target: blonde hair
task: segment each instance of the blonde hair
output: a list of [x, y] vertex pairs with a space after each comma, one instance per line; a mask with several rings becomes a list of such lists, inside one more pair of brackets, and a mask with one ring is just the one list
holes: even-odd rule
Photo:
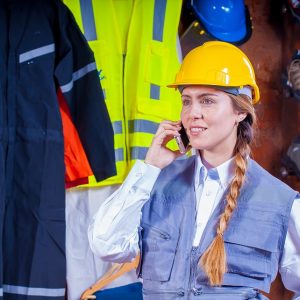
[[211, 285], [221, 285], [227, 268], [226, 257], [226, 253], [224, 244], [223, 235], [228, 225], [232, 215], [236, 207], [241, 188], [245, 180], [245, 176], [247, 168], [247, 158], [251, 152], [249, 145], [253, 139], [253, 129], [256, 122], [256, 114], [250, 98], [244, 95], [240, 95], [236, 96], [230, 95], [233, 106], [237, 111], [247, 113], [246, 118], [238, 124], [237, 133], [237, 140], [234, 151], [235, 157], [235, 173], [229, 187], [229, 191], [226, 197], [227, 203], [224, 211], [220, 216], [216, 231], [216, 236], [215, 238], [202, 256], [199, 261], [199, 265], [203, 268], [207, 275]]

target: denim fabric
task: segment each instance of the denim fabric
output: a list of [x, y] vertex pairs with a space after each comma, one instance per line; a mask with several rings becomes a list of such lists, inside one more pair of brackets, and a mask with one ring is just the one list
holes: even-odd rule
[[161, 299], [265, 299], [257, 290], [269, 291], [270, 284], [276, 275], [284, 244], [291, 207], [297, 193], [267, 172], [252, 160], [249, 160], [246, 181], [241, 191], [236, 208], [224, 235], [228, 270], [224, 277], [223, 286], [218, 288], [210, 287], [206, 276], [198, 264], [199, 259], [215, 236], [216, 228], [220, 213], [224, 210], [226, 192], [219, 204], [214, 211], [206, 227], [198, 247], [192, 247], [195, 227], [195, 207], [196, 203], [194, 185], [195, 156], [188, 159], [176, 161], [162, 171], [153, 189], [150, 201], [144, 205], [140, 231], [140, 244], [142, 259], [139, 274], [143, 279], [144, 300]]

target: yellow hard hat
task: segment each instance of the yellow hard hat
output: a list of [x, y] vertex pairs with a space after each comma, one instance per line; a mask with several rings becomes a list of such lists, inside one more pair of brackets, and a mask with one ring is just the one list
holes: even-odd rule
[[229, 88], [234, 87], [238, 89], [242, 89], [246, 87], [252, 87], [252, 103], [254, 104], [258, 102], [260, 97], [259, 89], [256, 83], [254, 69], [248, 57], [237, 47], [227, 42], [215, 41], [209, 41], [189, 52], [184, 59], [180, 69], [173, 84], [167, 86], [178, 88], [179, 86], [192, 85], [205, 85]]

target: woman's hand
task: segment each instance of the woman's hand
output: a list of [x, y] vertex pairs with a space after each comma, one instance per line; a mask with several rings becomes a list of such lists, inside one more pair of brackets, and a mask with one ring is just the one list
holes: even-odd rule
[[152, 141], [152, 143], [148, 151], [145, 159], [145, 163], [155, 166], [162, 169], [174, 161], [178, 157], [183, 155], [179, 150], [173, 151], [167, 148], [166, 144], [176, 136], [181, 136], [178, 132], [181, 127], [181, 121], [174, 122], [170, 121], [162, 121], [159, 126], [157, 131]]

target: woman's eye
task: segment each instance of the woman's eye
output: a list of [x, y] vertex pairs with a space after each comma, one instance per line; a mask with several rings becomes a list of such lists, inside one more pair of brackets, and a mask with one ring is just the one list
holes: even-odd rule
[[201, 101], [201, 103], [205, 104], [209, 104], [213, 103], [213, 100], [209, 98], [203, 98]]
[[189, 105], [190, 101], [191, 100], [186, 99], [182, 99], [182, 104], [185, 106]]

